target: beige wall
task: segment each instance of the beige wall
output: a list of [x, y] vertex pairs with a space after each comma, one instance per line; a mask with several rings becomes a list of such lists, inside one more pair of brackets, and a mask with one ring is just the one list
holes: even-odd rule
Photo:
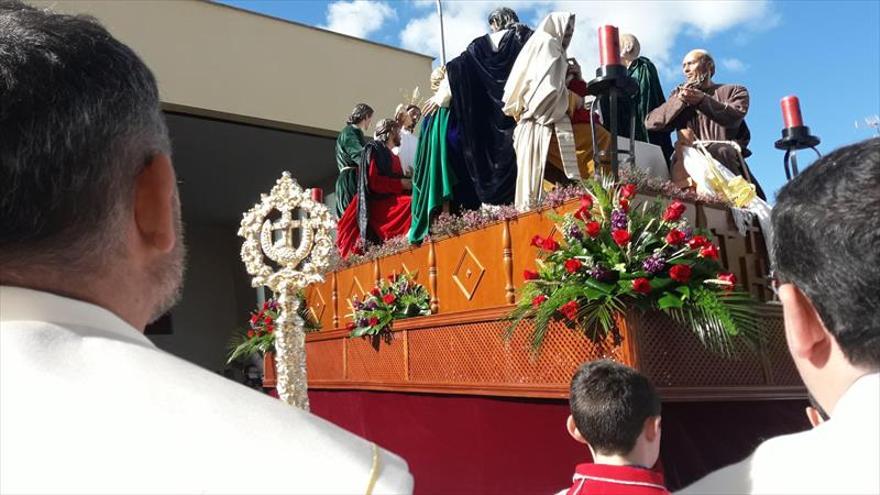
[[326, 135], [337, 131], [356, 102], [365, 101], [375, 108], [379, 117], [389, 116], [404, 93], [410, 93], [416, 85], [427, 93], [432, 61], [429, 57], [247, 12], [201, 0], [56, 1], [34, 0], [32, 4], [60, 11], [89, 13], [100, 19], [111, 32], [138, 52], [155, 73], [166, 108], [219, 116], [244, 121], [270, 121], [262, 123]]

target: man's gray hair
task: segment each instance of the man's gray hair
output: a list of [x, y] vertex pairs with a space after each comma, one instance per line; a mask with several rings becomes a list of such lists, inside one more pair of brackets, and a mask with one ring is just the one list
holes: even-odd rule
[[0, 0], [0, 271], [36, 265], [86, 271], [102, 264], [122, 245], [116, 228], [125, 210], [131, 205], [136, 177], [158, 153], [170, 153], [170, 144], [154, 75], [131, 49], [118, 41], [92, 17], [60, 14], [31, 7], [17, 1]]
[[491, 12], [488, 18], [488, 24], [495, 27], [499, 30], [510, 28], [513, 24], [519, 23], [519, 19], [515, 11], [507, 7], [499, 7]]
[[716, 70], [716, 65], [713, 57], [707, 50], [703, 49], [695, 49], [690, 52], [691, 53], [699, 54], [706, 62], [710, 72], [710, 76], [714, 77]]

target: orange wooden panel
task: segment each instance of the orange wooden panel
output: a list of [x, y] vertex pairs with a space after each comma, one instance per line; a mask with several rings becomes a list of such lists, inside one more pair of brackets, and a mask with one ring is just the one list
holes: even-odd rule
[[309, 312], [316, 321], [320, 322], [322, 330], [333, 329], [333, 315], [334, 309], [332, 297], [332, 281], [333, 273], [327, 273], [325, 282], [308, 286], [305, 291], [305, 297]]
[[550, 219], [549, 215], [554, 213], [554, 210], [546, 210], [538, 212], [533, 212], [509, 221], [511, 235], [513, 275], [514, 287], [517, 293], [524, 283], [523, 271], [527, 269], [536, 270], [535, 260], [539, 250], [531, 245], [532, 238], [536, 235], [544, 237], [551, 236], [559, 241], [560, 234], [556, 231], [554, 222]]
[[503, 223], [499, 223], [480, 230], [459, 236], [445, 239], [436, 243], [437, 268], [439, 309], [441, 313], [491, 307], [505, 304], [505, 277], [503, 261]]
[[316, 382], [330, 380], [339, 380], [344, 378], [344, 340], [338, 339], [336, 340], [327, 340], [309, 343], [306, 347], [307, 355], [307, 378], [309, 382], [315, 381]]
[[379, 268], [380, 276], [386, 277], [392, 274], [397, 274], [406, 273], [415, 274], [417, 282], [428, 288], [428, 245], [423, 246], [405, 251], [391, 256], [379, 259]]
[[351, 320], [349, 316], [352, 312], [351, 299], [354, 296], [361, 298], [375, 285], [375, 271], [373, 262], [369, 262], [354, 267], [343, 270], [337, 273], [337, 280], [338, 296], [337, 307], [339, 318], [339, 327], [345, 327]]

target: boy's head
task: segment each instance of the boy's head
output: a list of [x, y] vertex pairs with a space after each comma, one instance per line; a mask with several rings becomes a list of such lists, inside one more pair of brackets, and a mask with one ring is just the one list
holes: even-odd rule
[[650, 467], [655, 463], [659, 455], [661, 401], [654, 388], [647, 378], [631, 368], [608, 360], [598, 360], [581, 365], [571, 381], [570, 398], [571, 414], [568, 419], [568, 430], [574, 439], [589, 446], [594, 458], [609, 457], [626, 458], [628, 462]]

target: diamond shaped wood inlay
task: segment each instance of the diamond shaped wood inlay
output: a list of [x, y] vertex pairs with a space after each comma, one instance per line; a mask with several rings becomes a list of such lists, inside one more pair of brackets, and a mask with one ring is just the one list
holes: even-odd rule
[[349, 308], [353, 311], [352, 299], [356, 296], [362, 299], [367, 292], [364, 290], [363, 286], [357, 276], [352, 277], [352, 283], [349, 289], [345, 294], [346, 301]]
[[309, 301], [309, 305], [308, 310], [312, 315], [315, 321], [320, 321], [326, 307], [326, 302], [323, 296], [319, 290], [315, 289], [312, 293], [311, 301]]
[[472, 299], [486, 270], [469, 248], [465, 247], [460, 257], [452, 274], [453, 279], [461, 290], [468, 300]]

